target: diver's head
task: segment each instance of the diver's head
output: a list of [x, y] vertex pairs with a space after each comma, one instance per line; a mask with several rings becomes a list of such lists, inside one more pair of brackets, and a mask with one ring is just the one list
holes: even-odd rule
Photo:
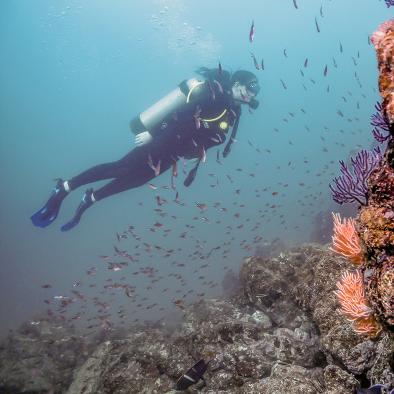
[[244, 70], [239, 70], [234, 73], [231, 78], [232, 86], [232, 95], [234, 100], [243, 103], [248, 104], [254, 109], [258, 107], [258, 102], [255, 98], [259, 92], [260, 88], [257, 77], [251, 72]]

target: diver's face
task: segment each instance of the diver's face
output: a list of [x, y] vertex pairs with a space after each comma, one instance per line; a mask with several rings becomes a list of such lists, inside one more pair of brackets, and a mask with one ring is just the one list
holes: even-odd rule
[[232, 93], [233, 99], [242, 103], [249, 103], [254, 96], [255, 98], [255, 94], [249, 91], [246, 87], [247, 86], [242, 85], [238, 82], [235, 82], [232, 88]]

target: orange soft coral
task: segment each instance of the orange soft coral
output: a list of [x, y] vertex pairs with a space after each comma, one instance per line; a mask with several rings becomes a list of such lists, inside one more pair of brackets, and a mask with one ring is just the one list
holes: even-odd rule
[[353, 330], [357, 333], [361, 335], [364, 335], [369, 337], [372, 338], [376, 337], [381, 331], [382, 330], [382, 326], [378, 323], [372, 315], [370, 317], [366, 318], [361, 318], [353, 322]]
[[330, 249], [340, 254], [348, 259], [355, 265], [360, 265], [364, 260], [364, 256], [361, 247], [359, 237], [356, 231], [355, 226], [354, 220], [351, 218], [348, 219], [344, 218], [343, 223], [339, 213], [333, 213], [334, 230], [334, 234], [332, 237], [332, 241], [333, 247]]
[[342, 312], [349, 320], [353, 321], [360, 318], [368, 318], [371, 314], [371, 309], [367, 306], [364, 289], [362, 277], [361, 273], [357, 271], [356, 273], [345, 272], [342, 276], [341, 280], [337, 284], [337, 289], [336, 294], [340, 303]]
[[336, 292], [337, 297], [341, 306], [341, 312], [345, 315], [348, 320], [352, 322], [354, 331], [359, 334], [374, 337], [382, 330], [380, 324], [376, 322], [371, 309], [367, 304], [364, 290], [363, 277], [359, 270], [354, 273], [346, 272], [342, 275], [341, 281], [336, 284], [338, 289]]

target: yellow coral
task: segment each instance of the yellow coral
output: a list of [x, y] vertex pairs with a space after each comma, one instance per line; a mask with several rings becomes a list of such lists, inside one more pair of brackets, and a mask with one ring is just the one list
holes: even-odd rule
[[330, 249], [340, 254], [348, 259], [356, 265], [360, 265], [364, 260], [364, 256], [361, 247], [359, 237], [356, 231], [355, 226], [354, 219], [350, 218], [348, 219], [344, 218], [343, 223], [339, 213], [332, 213], [333, 217], [334, 229], [334, 234], [332, 237], [332, 241], [333, 247]]
[[373, 316], [372, 315], [367, 318], [361, 318], [353, 322], [353, 327], [354, 331], [360, 335], [364, 335], [372, 338], [377, 336], [381, 331], [382, 329], [381, 325], [377, 322]]
[[371, 39], [375, 47], [377, 53], [379, 73], [379, 87], [381, 95], [383, 99], [383, 104], [384, 112], [388, 119], [391, 125], [394, 123], [394, 94], [393, 96], [394, 82], [393, 74], [394, 66], [394, 19], [387, 21], [380, 25], [377, 31], [372, 35]]
[[383, 248], [388, 246], [394, 244], [394, 222], [391, 217], [386, 218], [385, 214], [387, 209], [371, 206], [363, 207], [359, 216], [361, 231], [361, 237], [368, 248]]

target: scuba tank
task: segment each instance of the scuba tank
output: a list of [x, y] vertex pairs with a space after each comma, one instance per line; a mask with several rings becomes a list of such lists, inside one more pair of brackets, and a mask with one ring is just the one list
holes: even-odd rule
[[152, 130], [162, 122], [165, 118], [184, 106], [189, 100], [191, 92], [198, 91], [198, 87], [206, 82], [191, 78], [193, 79], [186, 80], [179, 84], [178, 87], [169, 93], [150, 107], [131, 120], [130, 125], [131, 131], [136, 135], [144, 131], [149, 131], [152, 135]]

